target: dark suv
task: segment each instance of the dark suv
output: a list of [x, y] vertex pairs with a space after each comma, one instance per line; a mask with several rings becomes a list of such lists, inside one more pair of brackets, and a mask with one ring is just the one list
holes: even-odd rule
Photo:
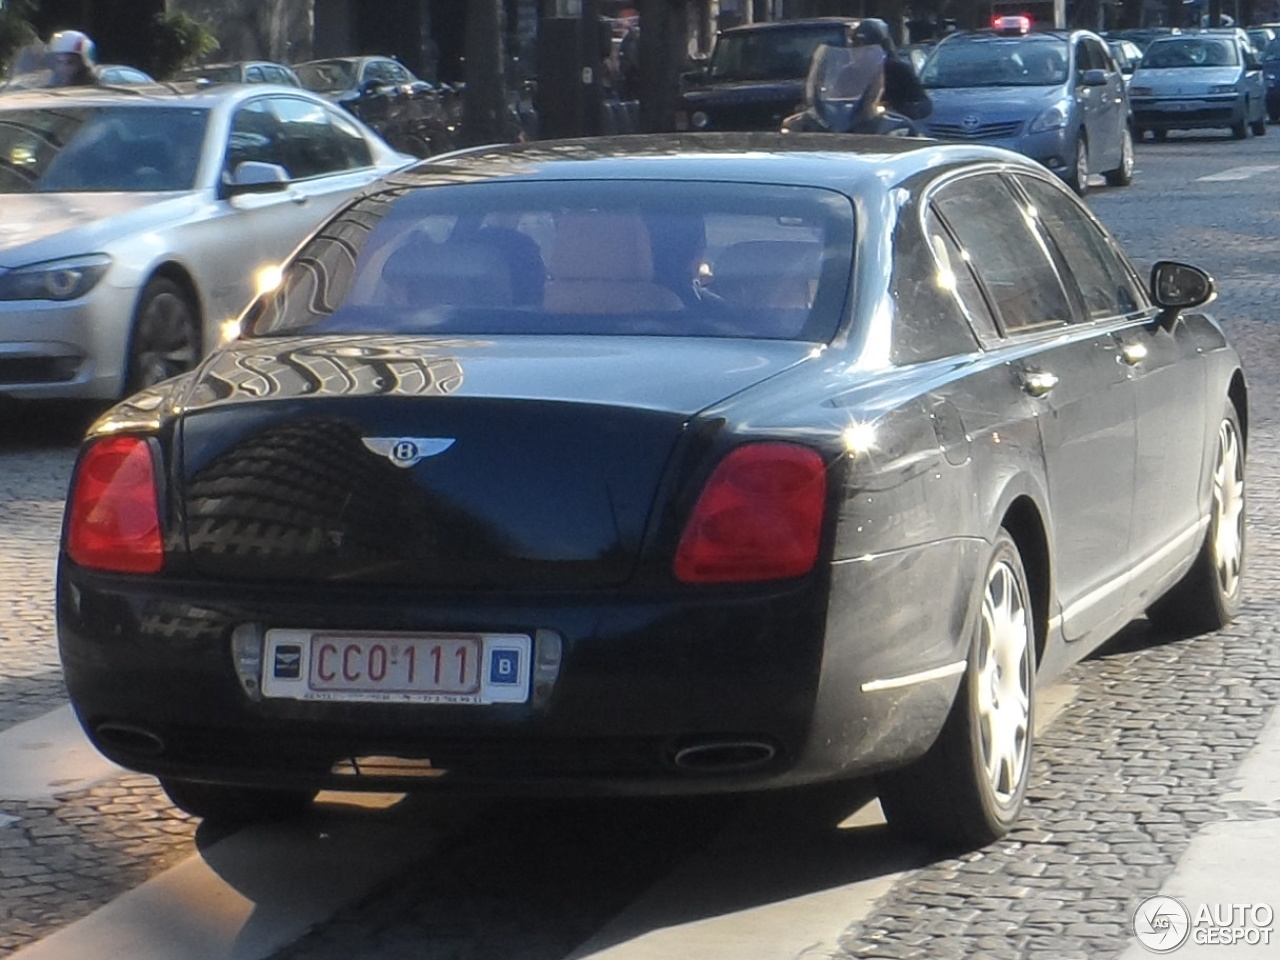
[[803, 98], [805, 82], [813, 52], [820, 44], [845, 45], [847, 29], [857, 24], [857, 18], [815, 18], [744, 25], [720, 32], [708, 63], [688, 80], [677, 111], [676, 130], [713, 131], [734, 131], [779, 130], [784, 118], [795, 111]]

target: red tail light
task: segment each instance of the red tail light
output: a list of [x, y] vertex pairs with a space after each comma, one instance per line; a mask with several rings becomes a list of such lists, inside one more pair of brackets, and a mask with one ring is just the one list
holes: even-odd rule
[[701, 494], [684, 531], [676, 555], [674, 573], [678, 580], [690, 583], [763, 581], [799, 576], [811, 570], [817, 559], [826, 495], [826, 470], [820, 454], [809, 448], [786, 443], [756, 443], [737, 448], [719, 464]]
[[72, 481], [66, 547], [69, 557], [80, 566], [112, 572], [155, 573], [162, 568], [163, 550], [153, 460], [147, 441], [132, 437], [114, 437], [99, 441], [85, 454]]

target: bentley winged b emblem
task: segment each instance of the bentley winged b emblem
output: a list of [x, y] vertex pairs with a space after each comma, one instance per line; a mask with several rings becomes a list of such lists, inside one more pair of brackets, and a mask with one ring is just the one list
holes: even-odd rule
[[455, 443], [455, 439], [451, 438], [370, 437], [364, 437], [362, 441], [365, 447], [374, 453], [386, 457], [397, 467], [408, 468], [425, 458], [435, 456], [445, 451]]

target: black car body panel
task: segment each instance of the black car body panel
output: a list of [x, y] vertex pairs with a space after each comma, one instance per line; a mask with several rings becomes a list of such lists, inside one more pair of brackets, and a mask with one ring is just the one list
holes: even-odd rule
[[783, 119], [797, 110], [804, 98], [804, 85], [813, 51], [820, 43], [844, 45], [846, 30], [858, 22], [855, 18], [815, 18], [804, 20], [775, 21], [732, 28], [719, 33], [709, 64], [688, 82], [677, 111], [677, 129], [715, 132], [780, 130]]
[[[155, 574], [106, 573], [60, 554], [57, 605], [60, 650], [70, 698], [95, 745], [118, 763], [165, 777], [270, 787], [677, 793], [779, 787], [898, 769], [928, 751], [953, 708], [983, 605], [984, 568], [1002, 529], [1015, 539], [1030, 573], [1041, 683], [1090, 651], [1187, 573], [1206, 530], [1221, 409], [1229, 402], [1248, 420], [1240, 361], [1211, 318], [1159, 310], [1105, 231], [1048, 171], [1006, 150], [890, 139], [803, 134], [624, 138], [476, 151], [417, 166], [342, 213], [297, 253], [282, 286], [245, 314], [248, 333], [190, 373], [130, 399], [93, 427], [81, 457], [103, 438], [140, 437], [154, 460], [164, 561]], [[358, 332], [361, 278], [392, 277], [395, 210], [424, 195], [473, 198], [547, 241], [547, 221], [505, 204], [514, 196], [607, 208], [612, 194], [676, 213], [728, 210], [791, 186], [821, 193], [812, 208], [828, 211], [826, 264], [846, 277], [810, 272], [809, 295], [830, 317], [772, 337], [677, 325], [704, 305], [663, 308], [667, 328], [625, 334], [626, 311], [580, 319], [571, 313], [406, 307], [383, 314], [396, 329]], [[738, 452], [763, 443], [803, 449], [819, 459], [824, 479], [815, 563], [795, 574], [742, 582], [696, 582], [678, 575], [675, 557], [711, 478]], [[289, 694], [310, 641], [311, 671], [345, 639], [515, 637], [529, 672], [527, 691], [508, 701], [341, 699], [325, 692]], [[998, 231], [966, 220], [970, 209], [1055, 238], [1009, 275], [977, 254]], [[724, 221], [715, 219], [699, 273], [711, 292], [731, 293]], [[796, 231], [803, 203], [776, 217], [767, 203], [761, 221], [771, 231]], [[963, 276], [958, 244], [973, 248], [984, 273]], [[395, 765], [430, 760], [427, 780]]]

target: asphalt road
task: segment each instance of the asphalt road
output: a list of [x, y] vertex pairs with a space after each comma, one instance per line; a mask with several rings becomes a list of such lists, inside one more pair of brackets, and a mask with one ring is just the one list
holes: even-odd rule
[[[1276, 418], [1280, 357], [1273, 307], [1280, 256], [1280, 127], [1270, 137], [1243, 141], [1203, 134], [1140, 145], [1134, 186], [1094, 189], [1088, 201], [1142, 267], [1164, 257], [1195, 262], [1216, 275], [1222, 293], [1213, 308], [1242, 350], [1251, 382], [1249, 570], [1239, 623], [1213, 636], [1175, 641], [1138, 622], [1050, 690], [1025, 821], [1005, 842], [945, 859], [886, 837], [872, 796], [852, 789], [714, 801], [505, 803], [326, 795], [311, 815], [295, 823], [220, 834], [171, 809], [150, 779], [112, 769], [81, 753], [64, 705], [52, 630], [51, 575], [62, 499], [83, 409], [3, 410], [0, 431], [0, 956], [30, 960], [195, 960], [447, 958], [451, 960], [781, 960], [785, 958], [1089, 958], [1146, 955], [1133, 939], [1133, 912], [1149, 895], [1193, 892], [1204, 902], [1280, 902], [1268, 873], [1251, 873], [1250, 852], [1276, 849], [1280, 816], [1280, 727], [1267, 725], [1280, 701], [1276, 528], [1280, 521], [1280, 430]], [[1280, 956], [1280, 947], [1187, 945], [1177, 957]], [[1204, 850], [1233, 850], [1226, 874]]]

